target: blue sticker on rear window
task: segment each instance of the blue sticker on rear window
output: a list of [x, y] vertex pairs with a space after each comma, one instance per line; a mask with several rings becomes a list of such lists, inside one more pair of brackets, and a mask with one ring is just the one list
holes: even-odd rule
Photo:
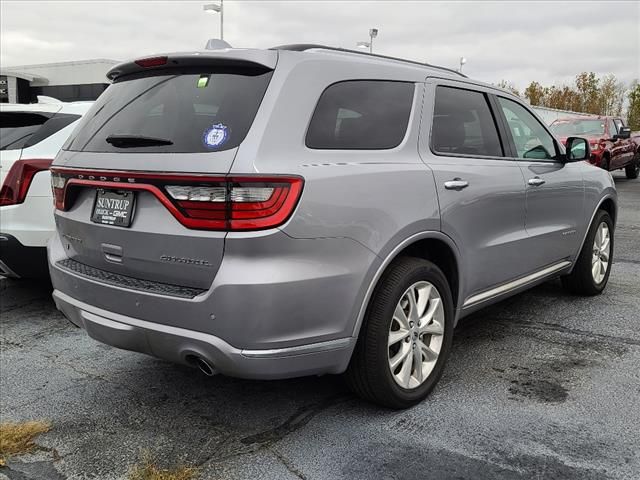
[[229, 134], [229, 127], [221, 123], [213, 125], [204, 132], [203, 137], [203, 142], [206, 147], [212, 148], [216, 148], [222, 146], [228, 140]]

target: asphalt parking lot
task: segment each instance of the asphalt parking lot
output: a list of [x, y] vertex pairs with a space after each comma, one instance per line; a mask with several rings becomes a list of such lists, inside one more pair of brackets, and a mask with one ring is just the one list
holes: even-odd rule
[[10, 459], [0, 476], [11, 480], [122, 479], [147, 450], [161, 465], [196, 464], [203, 479], [594, 479], [640, 479], [640, 184], [640, 180], [627, 180], [617, 172], [620, 206], [612, 275], [605, 294], [591, 299], [564, 294], [556, 280], [478, 313], [458, 326], [451, 360], [440, 383], [428, 400], [410, 410], [398, 412], [376, 408], [352, 396], [337, 377], [306, 378], [285, 381], [263, 382], [204, 376], [199, 371], [98, 344], [70, 324], [56, 311], [47, 288], [31, 282], [1, 280], [0, 412], [3, 421], [48, 420], [54, 428], [38, 438], [38, 451]]

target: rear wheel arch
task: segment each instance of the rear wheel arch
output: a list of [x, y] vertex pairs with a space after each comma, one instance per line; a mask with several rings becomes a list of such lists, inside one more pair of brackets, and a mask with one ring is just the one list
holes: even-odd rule
[[408, 256], [421, 258], [430, 261], [440, 268], [444, 274], [448, 282], [452, 293], [454, 308], [458, 308], [458, 298], [460, 291], [460, 276], [458, 259], [453, 248], [442, 240], [433, 238], [427, 238], [417, 241], [411, 244], [401, 251], [398, 256]]
[[[608, 197], [608, 198], [601, 202], [596, 211], [599, 210], [605, 210], [610, 216], [615, 226], [616, 220], [616, 215], [617, 211], [616, 206], [612, 198]], [[591, 221], [593, 223], [593, 217]]]
[[383, 275], [397, 259], [404, 257], [415, 257], [431, 261], [444, 273], [453, 297], [454, 311], [461, 305], [459, 297], [461, 290], [460, 254], [454, 242], [442, 232], [424, 232], [413, 235], [398, 244], [387, 256], [376, 272], [367, 290], [359, 311], [353, 333], [354, 338], [359, 336], [365, 316], [375, 290], [378, 286]]

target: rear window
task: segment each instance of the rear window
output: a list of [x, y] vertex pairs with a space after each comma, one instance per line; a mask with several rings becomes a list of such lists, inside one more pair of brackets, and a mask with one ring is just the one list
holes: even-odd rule
[[413, 83], [407, 82], [362, 80], [364, 81], [346, 81], [331, 85], [321, 95], [310, 123], [306, 138], [307, 147], [315, 149], [389, 149], [398, 146], [404, 138], [409, 121], [415, 88]]
[[0, 150], [10, 150], [26, 148], [36, 145], [69, 125], [79, 119], [81, 115], [63, 114], [48, 114], [25, 112], [2, 112], [0, 115]]
[[49, 116], [39, 114], [24, 112], [0, 112], [0, 150], [7, 150], [22, 149], [33, 134], [37, 132], [41, 127], [49, 118]]
[[244, 139], [254, 119], [271, 77], [272, 71], [251, 69], [240, 71], [218, 71], [135, 77], [114, 83], [100, 97], [81, 122], [74, 137], [65, 145], [65, 149], [75, 151], [100, 152], [183, 153], [221, 151], [237, 147]]

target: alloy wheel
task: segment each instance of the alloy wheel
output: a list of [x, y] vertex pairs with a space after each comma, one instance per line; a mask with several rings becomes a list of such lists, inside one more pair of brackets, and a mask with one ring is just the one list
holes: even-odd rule
[[596, 284], [602, 283], [606, 275], [610, 260], [611, 248], [611, 237], [609, 228], [606, 222], [602, 222], [598, 227], [594, 240], [592, 260], [592, 276]]
[[435, 367], [443, 342], [445, 319], [443, 301], [436, 287], [429, 282], [421, 281], [415, 283], [408, 288], [401, 297], [395, 309], [390, 326], [388, 340], [388, 361], [390, 370], [395, 381], [401, 388], [412, 389], [422, 385]]

